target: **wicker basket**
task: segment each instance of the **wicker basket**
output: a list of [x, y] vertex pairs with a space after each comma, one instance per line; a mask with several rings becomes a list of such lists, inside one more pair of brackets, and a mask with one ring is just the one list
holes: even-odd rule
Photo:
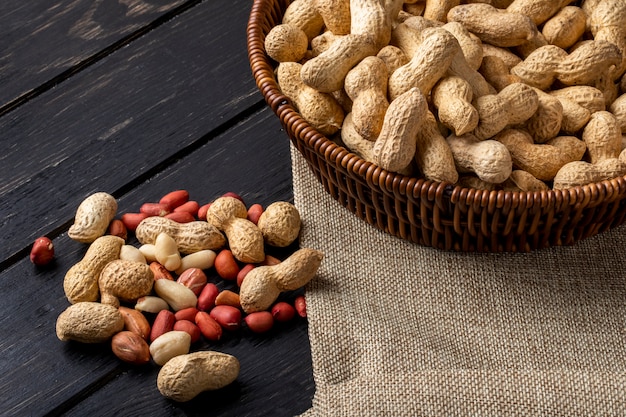
[[447, 250], [470, 252], [524, 252], [554, 246], [570, 245], [624, 223], [626, 214], [626, 176], [570, 189], [533, 192], [489, 191], [465, 188], [444, 183], [409, 177], [390, 172], [362, 159], [318, 132], [305, 122], [281, 91], [274, 76], [275, 63], [264, 52], [264, 38], [271, 28], [280, 22], [290, 0], [254, 0], [247, 28], [247, 38], [249, 58], [254, 78], [267, 103], [279, 118], [291, 140], [328, 193], [348, 210], [368, 223], [386, 232], [416, 244]]

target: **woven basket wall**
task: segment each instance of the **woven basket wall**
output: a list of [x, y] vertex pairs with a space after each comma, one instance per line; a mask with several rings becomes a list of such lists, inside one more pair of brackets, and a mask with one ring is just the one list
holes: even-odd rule
[[464, 188], [444, 183], [409, 177], [386, 171], [375, 165], [360, 158], [319, 133], [304, 121], [278, 86], [274, 75], [275, 63], [264, 52], [264, 38], [273, 26], [280, 23], [289, 0], [254, 0], [247, 28], [249, 60], [254, 78], [267, 103], [279, 118], [294, 145], [303, 156], [326, 191], [350, 212], [372, 225], [388, 233], [417, 244], [447, 250], [470, 252], [524, 252], [553, 246], [570, 245], [624, 223], [626, 214], [626, 176], [570, 189], [533, 192], [489, 191]]

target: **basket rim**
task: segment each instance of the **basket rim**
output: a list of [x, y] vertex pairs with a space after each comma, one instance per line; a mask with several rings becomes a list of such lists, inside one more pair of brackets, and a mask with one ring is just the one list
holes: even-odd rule
[[[543, 209], [559, 207], [574, 206], [578, 209], [589, 207], [617, 199], [626, 192], [626, 175], [578, 186], [562, 189], [553, 189], [537, 191], [483, 190], [450, 183], [409, 176], [386, 170], [372, 162], [363, 159], [319, 132], [301, 117], [289, 98], [282, 93], [274, 74], [275, 62], [265, 54], [264, 39], [267, 32], [264, 32], [266, 11], [278, 0], [253, 0], [247, 28], [247, 41], [248, 57], [253, 76], [259, 89], [268, 105], [292, 133], [295, 138], [324, 159], [329, 164], [343, 167], [364, 181], [391, 195], [401, 194], [415, 198], [427, 196], [436, 201], [447, 199], [451, 204], [461, 203], [478, 208], [500, 208], [506, 205], [522, 208], [539, 207]], [[375, 183], [371, 182], [371, 178], [381, 178]], [[283, 0], [284, 5], [288, 5], [292, 0]]]

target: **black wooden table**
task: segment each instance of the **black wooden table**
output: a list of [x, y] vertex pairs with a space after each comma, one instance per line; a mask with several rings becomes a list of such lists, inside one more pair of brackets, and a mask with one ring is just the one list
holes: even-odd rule
[[[156, 388], [157, 365], [134, 367], [123, 363], [112, 354], [108, 344], [88, 345], [58, 341], [55, 332], [56, 317], [69, 305], [62, 288], [64, 273], [84, 255], [87, 246], [69, 239], [66, 233], [79, 203], [92, 192], [107, 191], [118, 199], [119, 214], [138, 211], [140, 203], [157, 200], [168, 191], [185, 188], [198, 202], [208, 202], [229, 190], [238, 193], [250, 204], [293, 199], [288, 137], [256, 88], [247, 60], [246, 26], [251, 4], [250, 0], [48, 0], [3, 0], [0, 4], [0, 270], [0, 411], [3, 415], [63, 415], [172, 416], [187, 415], [290, 416], [308, 410], [314, 391], [306, 319], [300, 319], [276, 328], [269, 334], [255, 336], [244, 330], [227, 334], [219, 343], [194, 345], [193, 349], [214, 349], [235, 355], [242, 365], [238, 381], [219, 391], [202, 394], [190, 402], [179, 404], [163, 398]], [[54, 240], [57, 261], [45, 268], [37, 268], [27, 259], [33, 240], [45, 234]]]

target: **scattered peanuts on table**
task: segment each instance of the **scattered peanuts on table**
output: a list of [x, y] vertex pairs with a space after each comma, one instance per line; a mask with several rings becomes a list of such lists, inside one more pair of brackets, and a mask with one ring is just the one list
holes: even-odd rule
[[[486, 1], [404, 0], [295, 0], [286, 8], [282, 21], [269, 30], [266, 39], [266, 54], [276, 62], [276, 82], [303, 118], [316, 130], [363, 159], [391, 172], [489, 190], [531, 191], [569, 188], [626, 175], [626, 3], [622, 0], [497, 0]], [[410, 111], [398, 103], [411, 88], [417, 96]], [[276, 42], [276, 35], [286, 33], [298, 42]], [[531, 142], [507, 139], [511, 136], [530, 138]], [[532, 160], [533, 170], [519, 162]], [[307, 38], [307, 50], [302, 46]]]
[[[265, 252], [273, 248], [287, 248], [299, 239], [301, 219], [295, 206], [288, 202], [274, 202], [265, 208], [257, 203], [247, 207], [241, 197], [233, 193], [226, 193], [203, 206], [189, 200], [188, 191], [177, 190], [163, 196], [159, 202], [142, 204], [139, 213], [126, 213], [117, 219], [117, 202], [113, 196], [103, 192], [88, 196], [79, 206], [70, 238], [89, 245], [83, 258], [66, 272], [62, 286], [70, 305], [57, 317], [56, 334], [61, 341], [73, 340], [82, 343], [110, 343], [113, 354], [122, 361], [136, 365], [154, 364], [162, 367], [157, 379], [157, 387], [164, 397], [177, 401], [189, 401], [202, 391], [218, 389], [230, 384], [239, 376], [239, 361], [231, 355], [206, 349], [228, 332], [248, 331], [252, 334], [267, 333], [279, 323], [306, 316], [304, 297], [300, 290], [314, 278], [323, 258], [322, 251], [303, 247], [281, 260]], [[49, 257], [48, 240], [41, 240], [33, 251], [41, 267], [44, 257]], [[129, 233], [134, 233], [140, 247], [125, 243]], [[167, 216], [178, 211], [190, 215], [176, 219]], [[194, 353], [194, 344], [202, 339], [206, 342]], [[210, 281], [206, 273], [213, 271]]]

